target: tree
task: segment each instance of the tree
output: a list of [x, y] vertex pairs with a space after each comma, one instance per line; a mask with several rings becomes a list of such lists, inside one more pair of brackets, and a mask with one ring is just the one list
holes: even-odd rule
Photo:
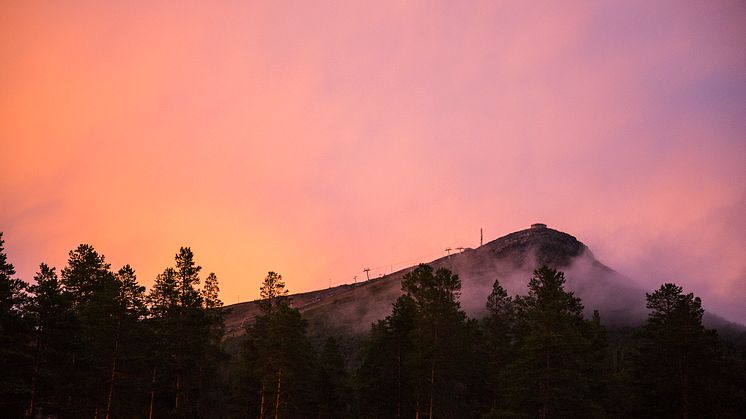
[[321, 351], [317, 373], [319, 390], [318, 411], [319, 409], [318, 417], [330, 419], [335, 418], [345, 418], [350, 416], [349, 395], [351, 389], [348, 382], [349, 377], [345, 368], [345, 361], [340, 351], [339, 346], [334, 338], [330, 336], [327, 339]]
[[110, 265], [106, 261], [104, 255], [100, 255], [91, 245], [82, 244], [69, 252], [68, 265], [61, 272], [62, 280], [65, 290], [72, 298], [76, 309], [85, 310], [88, 303], [100, 303], [104, 300], [113, 301], [116, 289], [113, 274], [110, 270]]
[[[211, 300], [208, 304], [216, 306], [208, 310], [204, 299], [205, 291], [197, 288], [200, 282], [199, 273], [202, 269], [194, 260], [194, 255], [189, 247], [181, 247], [175, 257], [175, 266], [167, 268], [157, 277], [153, 288], [147, 298], [150, 311], [150, 321], [158, 343], [153, 348], [152, 376], [150, 404], [152, 411], [161, 411], [172, 416], [189, 417], [202, 416], [207, 409], [209, 388], [217, 372], [215, 352], [219, 350], [216, 330], [222, 330], [222, 316], [216, 311], [218, 302], [217, 295], [218, 290], [217, 277], [213, 274], [208, 287]], [[170, 407], [157, 401], [171, 399]]]
[[273, 272], [269, 272], [262, 285], [261, 290], [262, 301], [260, 305], [261, 313], [255, 318], [255, 322], [247, 326], [244, 350], [244, 360], [249, 367], [251, 376], [256, 382], [258, 389], [258, 402], [252, 402], [256, 409], [255, 414], [262, 419], [272, 417], [303, 417], [312, 410], [313, 392], [311, 380], [313, 369], [313, 350], [306, 336], [307, 323], [298, 310], [290, 307], [285, 296], [287, 294], [281, 276]]
[[259, 305], [265, 316], [271, 317], [273, 311], [275, 307], [285, 305], [287, 301], [287, 296], [288, 292], [285, 288], [285, 283], [282, 278], [282, 276], [274, 272], [270, 271], [265, 278], [260, 289], [260, 300]]
[[202, 297], [206, 309], [215, 309], [223, 306], [223, 302], [219, 298], [219, 288], [217, 276], [211, 272], [205, 280], [203, 287], [202, 293]]
[[27, 299], [27, 284], [14, 276], [16, 272], [13, 265], [8, 262], [4, 249], [4, 241], [0, 231], [0, 372], [0, 409], [12, 414], [22, 414], [25, 402], [30, 392], [28, 380], [26, 379], [31, 362], [31, 358], [27, 346], [29, 335], [29, 327], [24, 315]]
[[370, 340], [359, 375], [363, 394], [363, 407], [372, 408], [371, 417], [404, 417], [426, 415], [430, 417], [468, 417], [474, 415], [480, 378], [473, 374], [469, 364], [476, 359], [475, 346], [478, 329], [475, 324], [467, 322], [465, 313], [461, 310], [458, 300], [461, 284], [458, 276], [443, 268], [434, 271], [431, 266], [423, 264], [404, 276], [402, 283], [403, 294], [394, 305], [392, 315], [373, 325]]
[[591, 323], [583, 318], [583, 306], [579, 298], [564, 290], [565, 278], [562, 272], [544, 266], [535, 270], [529, 284], [529, 295], [515, 297], [516, 318], [515, 337], [515, 356], [506, 373], [506, 398], [509, 408], [514, 412], [542, 418], [555, 417], [595, 417], [604, 415], [599, 404], [604, 395], [593, 394], [594, 370], [588, 366], [593, 330]]
[[394, 417], [398, 418], [415, 416], [418, 407], [415, 392], [415, 382], [417, 363], [414, 336], [413, 332], [416, 327], [417, 317], [417, 309], [414, 301], [409, 295], [403, 295], [393, 304], [392, 313], [384, 319], [372, 324], [370, 333], [363, 348], [363, 361], [357, 372], [358, 389], [363, 417], [376, 418]]
[[[113, 315], [116, 321], [116, 326], [114, 338], [114, 347], [110, 363], [110, 376], [105, 415], [107, 419], [118, 409], [113, 408], [115, 391], [117, 384], [137, 382], [137, 374], [141, 358], [142, 339], [144, 335], [140, 322], [146, 313], [145, 302], [145, 288], [138, 283], [134, 269], [129, 265], [125, 265], [114, 275], [118, 291], [115, 297], [116, 309]], [[134, 395], [120, 390], [119, 394], [124, 393], [120, 399], [133, 399]]]
[[434, 270], [430, 265], [422, 264], [402, 278], [402, 291], [413, 300], [417, 309], [416, 326], [413, 331], [419, 364], [417, 388], [423, 390], [418, 396], [419, 407], [417, 411], [427, 412], [428, 416], [457, 416], [459, 411], [463, 414], [463, 406], [459, 406], [472, 392], [467, 390], [466, 376], [467, 366], [460, 364], [470, 356], [465, 356], [471, 348], [467, 347], [468, 337], [465, 313], [461, 310], [458, 300], [461, 288], [460, 278], [445, 268]]
[[196, 287], [198, 286], [200, 281], [199, 274], [202, 268], [195, 263], [193, 253], [189, 247], [181, 247], [175, 257], [176, 265], [175, 270], [180, 303], [181, 308], [194, 308], [200, 306], [202, 302], [202, 298], [201, 294]]
[[72, 337], [71, 381], [76, 384], [68, 389], [68, 407], [75, 415], [82, 416], [95, 415], [106, 410], [110, 380], [111, 362], [115, 355], [118, 325], [119, 298], [119, 285], [104, 256], [98, 253], [91, 245], [81, 244], [75, 249], [69, 252], [68, 264], [61, 272], [61, 281], [72, 306], [74, 317]]
[[490, 409], [498, 409], [504, 407], [505, 403], [503, 395], [505, 388], [504, 377], [508, 364], [512, 361], [515, 327], [515, 305], [513, 300], [496, 279], [486, 304], [487, 314], [481, 323], [484, 331], [484, 355], [487, 361], [488, 386], [490, 394]]
[[68, 367], [71, 363], [71, 337], [73, 318], [70, 300], [64, 292], [60, 281], [54, 268], [42, 263], [35, 277], [35, 284], [28, 287], [31, 298], [28, 310], [29, 317], [34, 325], [33, 345], [34, 349], [34, 364], [32, 378], [31, 394], [27, 414], [34, 417], [40, 410], [52, 414], [63, 411], [65, 394], [54, 383], [63, 382], [70, 372]]
[[641, 411], [659, 417], [677, 417], [681, 418], [717, 416], [718, 394], [721, 359], [716, 331], [705, 329], [702, 323], [703, 310], [700, 299], [691, 293], [685, 295], [681, 286], [667, 282], [653, 293], [647, 295], [647, 308], [651, 310], [647, 322], [637, 335], [638, 343], [638, 352], [634, 360], [633, 372], [639, 393]]

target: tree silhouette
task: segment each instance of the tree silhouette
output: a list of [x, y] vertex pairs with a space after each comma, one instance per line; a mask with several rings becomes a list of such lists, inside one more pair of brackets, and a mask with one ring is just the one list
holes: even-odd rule
[[700, 299], [691, 293], [685, 295], [681, 286], [667, 282], [653, 293], [647, 295], [647, 308], [651, 310], [647, 322], [638, 334], [638, 353], [634, 360], [634, 372], [642, 411], [660, 417], [672, 417], [688, 418], [709, 416], [716, 412], [718, 394], [712, 391], [719, 387], [721, 356], [715, 331], [705, 329], [702, 323], [703, 310]]
[[26, 378], [32, 362], [30, 353], [27, 346], [29, 335], [28, 323], [23, 315], [27, 301], [27, 284], [21, 280], [14, 277], [16, 273], [13, 265], [8, 262], [4, 247], [4, 241], [0, 231], [0, 372], [0, 409], [6, 411], [10, 414], [22, 414], [27, 399], [30, 393], [30, 384]]

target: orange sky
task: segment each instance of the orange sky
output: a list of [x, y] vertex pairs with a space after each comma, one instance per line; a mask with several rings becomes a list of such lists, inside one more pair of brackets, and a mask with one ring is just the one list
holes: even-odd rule
[[218, 273], [225, 302], [254, 298], [266, 270], [282, 272], [291, 291], [309, 290], [364, 277], [363, 267], [375, 268], [373, 275], [439, 256], [445, 247], [478, 246], [480, 226], [489, 240], [539, 221], [573, 234], [590, 246], [602, 261], [651, 288], [672, 280], [701, 295], [706, 306], [746, 323], [746, 58], [746, 6], [737, 1], [647, 2], [376, 2], [50, 2], [0, 2], [0, 231], [5, 231], [6, 249], [20, 276], [29, 281], [41, 261], [64, 267], [67, 252], [81, 242], [91, 243], [117, 267], [130, 262], [146, 286], [168, 264], [180, 245], [191, 245], [203, 269]]

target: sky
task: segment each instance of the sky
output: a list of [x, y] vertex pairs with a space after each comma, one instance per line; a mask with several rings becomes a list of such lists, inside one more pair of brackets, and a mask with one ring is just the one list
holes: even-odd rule
[[30, 282], [41, 261], [63, 268], [69, 251], [81, 243], [90, 243], [117, 268], [129, 262], [148, 287], [183, 245], [191, 247], [204, 271], [217, 273], [226, 304], [256, 298], [261, 281], [269, 270], [281, 272], [291, 293], [360, 280], [369, 266], [371, 277], [443, 255], [445, 247], [477, 247], [480, 227], [487, 241], [540, 222], [573, 235], [590, 247], [598, 259], [651, 290], [671, 280], [702, 297], [705, 308], [746, 324], [746, 3], [739, 1], [683, 1], [453, 2], [449, 1], [367, 2], [284, 1], [146, 2], [59, 1], [47, 3], [0, 0], [0, 225], [7, 253], [20, 277]]

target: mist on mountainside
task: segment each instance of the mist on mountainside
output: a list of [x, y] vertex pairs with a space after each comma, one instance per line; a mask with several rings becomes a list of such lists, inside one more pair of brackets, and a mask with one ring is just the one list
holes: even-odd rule
[[[610, 268], [597, 260], [589, 248], [571, 235], [536, 223], [531, 228], [512, 233], [494, 240], [474, 249], [468, 249], [428, 262], [434, 269], [445, 268], [458, 275], [461, 280], [460, 304], [469, 317], [480, 318], [484, 315], [486, 301], [496, 279], [513, 296], [526, 294], [528, 282], [536, 268], [546, 264], [565, 273], [567, 289], [582, 299], [585, 317], [590, 318], [594, 310], [598, 310], [605, 325], [638, 326], [647, 317], [648, 311], [645, 306], [646, 289], [632, 279]], [[405, 274], [412, 271], [414, 266], [369, 281], [294, 295], [293, 304], [309, 322], [312, 336], [317, 329], [321, 333], [359, 334], [366, 333], [372, 323], [389, 315], [392, 303], [402, 294], [401, 281]], [[226, 322], [228, 334], [240, 335], [244, 325], [251, 322], [256, 310], [251, 302], [233, 305]], [[708, 311], [704, 320], [709, 327], [739, 327]]]

